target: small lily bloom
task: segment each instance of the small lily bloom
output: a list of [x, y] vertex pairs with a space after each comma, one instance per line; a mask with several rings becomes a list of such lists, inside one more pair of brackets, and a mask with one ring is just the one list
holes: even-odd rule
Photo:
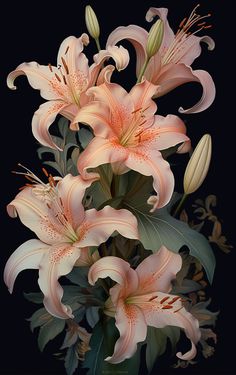
[[[195, 113], [200, 112], [208, 108], [214, 100], [215, 96], [215, 85], [209, 73], [203, 70], [192, 70], [191, 66], [194, 61], [201, 53], [201, 48], [200, 43], [205, 42], [208, 46], [208, 50], [213, 50], [215, 45], [214, 41], [208, 36], [197, 37], [196, 34], [203, 30], [211, 28], [204, 20], [211, 15], [201, 16], [196, 13], [197, 5], [188, 18], [186, 17], [180, 24], [176, 35], [170, 27], [167, 19], [168, 9], [164, 8], [150, 8], [146, 16], [146, 20], [151, 22], [156, 15], [164, 22], [164, 34], [161, 46], [156, 54], [150, 59], [144, 75], [146, 79], [155, 84], [160, 85], [160, 90], [156, 93], [156, 97], [162, 96], [179, 86], [188, 82], [198, 82], [202, 85], [203, 91], [202, 97], [199, 102], [191, 108], [185, 110], [182, 108], [178, 109], [182, 113]], [[136, 50], [137, 60], [136, 72], [138, 77], [148, 57], [146, 52], [146, 48], [148, 39], [148, 32], [144, 29], [135, 25], [130, 25], [126, 27], [119, 27], [112, 32], [109, 37], [107, 42], [107, 46], [114, 45], [124, 39], [130, 40]], [[197, 25], [196, 31], [192, 28]]]
[[74, 120], [75, 123], [79, 122], [89, 124], [94, 132], [95, 136], [80, 156], [78, 160], [78, 169], [83, 178], [89, 178], [94, 175], [85, 171], [89, 168], [93, 168], [106, 163], [111, 163], [115, 174], [122, 174], [131, 169], [144, 175], [153, 177], [153, 187], [159, 198], [153, 200], [154, 204], [153, 210], [167, 204], [173, 192], [174, 184], [174, 178], [169, 165], [163, 158], [160, 151], [184, 142], [188, 147], [181, 148], [181, 152], [186, 151], [189, 147], [189, 139], [186, 135], [186, 129], [182, 120], [176, 116], [170, 115], [163, 117], [155, 114], [157, 106], [151, 98], [155, 93], [158, 87], [145, 80], [142, 83], [135, 85], [129, 93], [124, 90], [120, 85], [114, 83], [106, 82], [97, 87], [90, 88], [87, 92], [88, 95], [93, 95], [94, 100], [80, 110]]
[[[198, 320], [191, 315], [183, 306], [180, 297], [168, 294], [171, 289], [171, 281], [181, 268], [182, 263], [181, 256], [171, 252], [162, 246], [158, 252], [146, 258], [135, 270], [130, 267], [129, 263], [119, 258], [111, 256], [102, 258], [93, 265], [90, 269], [88, 277], [91, 284], [94, 285], [98, 278], [104, 278], [109, 277], [118, 283], [110, 289], [110, 298], [108, 301], [108, 310], [110, 307], [110, 315], [115, 316], [116, 326], [119, 330], [120, 336], [115, 345], [113, 356], [105, 358], [106, 361], [113, 363], [119, 363], [133, 356], [137, 348], [137, 343], [145, 340], [147, 333], [147, 326], [153, 326], [158, 328], [162, 328], [166, 326], [177, 326], [184, 329], [186, 335], [191, 341], [191, 348], [186, 354], [176, 353], [177, 357], [184, 360], [190, 360], [196, 356], [196, 348], [195, 346], [200, 339], [200, 332]], [[112, 302], [113, 307], [110, 306]]]
[[80, 256], [85, 259], [84, 251], [88, 250], [88, 246], [97, 246], [108, 239], [111, 234], [116, 230], [125, 237], [132, 238], [138, 238], [137, 219], [126, 209], [116, 210], [108, 206], [99, 211], [92, 209], [85, 211], [82, 202], [86, 188], [90, 186], [92, 181], [83, 181], [80, 176], [67, 175], [56, 184], [55, 180], [50, 175], [50, 184], [45, 184], [32, 174], [27, 173], [27, 177], [33, 182], [36, 178], [37, 183], [24, 188], [7, 207], [8, 212], [11, 217], [19, 216], [23, 224], [35, 232], [39, 239], [31, 239], [22, 244], [10, 257], [5, 267], [4, 280], [11, 293], [17, 276], [23, 269], [39, 269], [39, 277], [38, 281], [40, 288], [44, 295], [44, 304], [49, 313], [57, 317], [67, 319], [73, 317], [71, 308], [62, 303], [63, 290], [58, 282], [58, 278], [69, 273]]
[[41, 65], [35, 62], [23, 63], [8, 75], [7, 82], [9, 88], [16, 89], [14, 84], [15, 78], [21, 75], [26, 75], [31, 86], [35, 89], [39, 90], [42, 97], [48, 101], [40, 106], [33, 116], [32, 123], [32, 129], [34, 137], [42, 144], [54, 148], [58, 148], [53, 141], [48, 130], [51, 125], [59, 113], [70, 120], [72, 120], [80, 107], [88, 102], [88, 96], [85, 95], [87, 89], [95, 85], [97, 80], [102, 83], [104, 73], [113, 69], [113, 65], [109, 65], [102, 69], [103, 61], [111, 56], [116, 63], [117, 69], [121, 70], [125, 68], [129, 61], [129, 55], [126, 49], [122, 47], [111, 47], [107, 50], [102, 50], [94, 56], [94, 62], [89, 68], [88, 60], [83, 52], [84, 45], [89, 44], [89, 38], [87, 34], [83, 34], [78, 38], [71, 36], [65, 39], [62, 43], [59, 50], [57, 60], [57, 66], [47, 65], [49, 66]]

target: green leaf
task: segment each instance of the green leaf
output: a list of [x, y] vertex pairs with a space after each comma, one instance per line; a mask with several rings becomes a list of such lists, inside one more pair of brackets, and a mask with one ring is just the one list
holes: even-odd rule
[[97, 323], [98, 323], [99, 319], [99, 311], [100, 307], [98, 306], [91, 306], [86, 309], [86, 317], [87, 321], [91, 328], [94, 328]]
[[165, 352], [167, 343], [167, 337], [162, 331], [162, 329], [158, 329], [154, 327], [148, 327], [148, 331], [146, 340], [147, 344], [146, 349], [146, 363], [148, 371], [151, 372], [152, 369], [158, 357], [162, 355]]
[[44, 348], [47, 343], [61, 333], [65, 327], [65, 321], [66, 320], [53, 317], [52, 318], [42, 326], [41, 327], [39, 333], [38, 339], [38, 343], [40, 351], [43, 351]]
[[67, 275], [66, 276], [71, 282], [85, 288], [90, 287], [91, 287], [89, 283], [88, 282], [88, 275], [89, 267], [74, 267], [72, 271]]
[[112, 318], [106, 320], [102, 325], [101, 320], [95, 327], [89, 344], [92, 349], [86, 353], [85, 358], [84, 367], [89, 369], [87, 375], [92, 375], [111, 374], [126, 373], [134, 375], [138, 374], [140, 362], [140, 347], [131, 359], [126, 360], [121, 363], [117, 364], [111, 364], [103, 360], [106, 358], [106, 357], [112, 355], [114, 348], [115, 343], [119, 336], [119, 333], [115, 325], [115, 320]]
[[81, 145], [84, 150], [92, 139], [93, 138], [93, 134], [89, 130], [85, 128], [81, 128], [78, 133], [79, 140]]
[[31, 292], [33, 293], [24, 293], [24, 296], [28, 301], [39, 304], [43, 303], [43, 297], [44, 299], [43, 293], [39, 292], [41, 293], [35, 292], [37, 293]]
[[78, 355], [76, 349], [76, 344], [68, 348], [65, 358], [65, 367], [67, 375], [73, 375], [75, 371], [78, 366]]
[[145, 248], [154, 252], [158, 251], [161, 246], [164, 245], [170, 250], [177, 253], [183, 246], [187, 246], [191, 255], [197, 258], [205, 268], [209, 281], [212, 282], [215, 266], [215, 258], [211, 247], [207, 239], [200, 233], [192, 229], [185, 223], [172, 217], [168, 211], [168, 207], [167, 206], [152, 213], [148, 212], [148, 207], [143, 198], [135, 196], [127, 202], [127, 198], [123, 202], [123, 206], [131, 211], [137, 217], [140, 239]]
[[41, 308], [34, 312], [32, 316], [28, 319], [26, 320], [30, 321], [30, 327], [32, 331], [37, 327], [41, 326], [46, 323], [52, 319], [53, 319], [51, 315], [49, 314], [45, 308]]

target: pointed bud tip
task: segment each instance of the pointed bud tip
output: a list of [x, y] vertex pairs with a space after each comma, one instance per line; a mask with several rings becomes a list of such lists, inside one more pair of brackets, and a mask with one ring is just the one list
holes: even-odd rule
[[160, 19], [158, 19], [152, 26], [149, 32], [146, 50], [148, 58], [150, 58], [155, 55], [158, 51], [162, 43], [163, 38], [164, 34], [164, 24], [162, 20]]
[[93, 9], [90, 5], [87, 5], [85, 8], [85, 20], [87, 29], [91, 37], [95, 39], [95, 40], [99, 38], [100, 34], [100, 29], [97, 17]]

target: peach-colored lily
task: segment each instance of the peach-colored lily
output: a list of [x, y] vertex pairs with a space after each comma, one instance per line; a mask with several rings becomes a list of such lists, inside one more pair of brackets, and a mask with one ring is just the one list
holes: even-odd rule
[[[11, 217], [19, 216], [23, 224], [35, 232], [39, 239], [31, 239], [22, 244], [10, 257], [5, 267], [4, 280], [11, 293], [17, 276], [23, 269], [39, 269], [39, 277], [38, 282], [41, 290], [44, 294], [44, 304], [49, 313], [60, 318], [73, 317], [71, 308], [62, 303], [63, 290], [57, 280], [61, 276], [69, 273], [80, 256], [83, 258], [88, 246], [96, 246], [107, 240], [112, 233], [116, 230], [124, 236], [130, 238], [138, 238], [136, 218], [127, 210], [116, 210], [108, 206], [99, 211], [92, 209], [85, 211], [82, 204], [85, 189], [91, 185], [92, 180], [84, 181], [78, 176], [67, 175], [55, 185], [54, 179], [50, 178], [50, 184], [45, 184], [38, 179], [36, 184], [24, 188], [7, 207], [8, 212]], [[35, 175], [27, 174], [31, 179], [35, 179]]]
[[112, 57], [116, 63], [117, 70], [121, 70], [125, 68], [129, 61], [129, 55], [126, 49], [122, 47], [110, 47], [106, 50], [101, 50], [98, 54], [94, 56], [94, 63], [89, 67], [87, 57], [82, 53], [84, 45], [89, 44], [89, 38], [87, 34], [84, 34], [79, 38], [72, 36], [65, 39], [62, 43], [59, 50], [57, 60], [57, 67], [50, 64], [48, 66], [40, 65], [35, 62], [25, 63], [20, 64], [17, 68], [8, 75], [7, 82], [10, 89], [17, 89], [14, 84], [15, 78], [21, 75], [26, 75], [31, 86], [35, 89], [40, 90], [41, 96], [48, 101], [40, 106], [33, 116], [32, 123], [32, 130], [35, 137], [41, 144], [54, 148], [58, 148], [53, 141], [48, 130], [58, 114], [60, 113], [71, 121], [79, 108], [88, 102], [88, 96], [84, 95], [87, 89], [95, 84], [97, 80], [101, 83], [103, 79], [104, 72], [111, 71], [114, 67], [110, 65], [102, 69], [99, 75], [104, 60], [109, 57]]
[[186, 151], [189, 145], [189, 138], [185, 135], [186, 129], [182, 120], [176, 116], [172, 115], [165, 117], [154, 115], [157, 109], [155, 102], [151, 99], [158, 87], [147, 81], [143, 81], [142, 83], [135, 85], [128, 94], [120, 85], [108, 82], [104, 83], [98, 87], [90, 88], [87, 92], [88, 95], [93, 95], [94, 100], [80, 110], [74, 120], [74, 123], [80, 122], [85, 123], [91, 126], [94, 132], [95, 136], [85, 150], [80, 156], [78, 160], [78, 168], [84, 179], [91, 177], [91, 173], [87, 174], [86, 169], [107, 163], [112, 163], [113, 169], [116, 174], [121, 174], [126, 172], [130, 169], [134, 170], [144, 175], [153, 177], [153, 185], [154, 189], [158, 195], [158, 199], [154, 199], [155, 202], [153, 210], [166, 204], [169, 200], [173, 192], [174, 184], [174, 179], [168, 163], [162, 157], [160, 150], [166, 149], [172, 146], [185, 142], [187, 146], [181, 149], [182, 152]]
[[[213, 50], [215, 45], [213, 40], [208, 36], [199, 37], [195, 35], [201, 30], [208, 29], [210, 26], [203, 20], [210, 15], [202, 17], [196, 13], [197, 6], [191, 13], [188, 19], [186, 18], [182, 21], [176, 34], [171, 29], [167, 19], [168, 9], [164, 8], [150, 8], [146, 16], [146, 20], [151, 22], [156, 15], [164, 22], [164, 37], [160, 49], [150, 60], [144, 76], [152, 82], [161, 86], [155, 97], [159, 97], [181, 85], [188, 82], [198, 82], [202, 85], [203, 91], [202, 97], [199, 102], [191, 108], [185, 110], [182, 108], [178, 109], [182, 113], [196, 113], [204, 110], [211, 105], [215, 97], [215, 85], [209, 73], [203, 70], [192, 70], [191, 66], [194, 61], [201, 53], [201, 49], [200, 42], [206, 42], [209, 50]], [[116, 45], [120, 40], [127, 39], [132, 43], [136, 50], [137, 58], [137, 64], [136, 69], [138, 77], [142, 67], [147, 57], [146, 50], [148, 36], [148, 32], [144, 29], [135, 25], [130, 25], [127, 27], [119, 27], [112, 32], [109, 37], [107, 42], [107, 46]], [[198, 29], [192, 32], [194, 24], [197, 24]]]
[[98, 278], [104, 278], [109, 277], [118, 283], [110, 289], [110, 299], [108, 299], [106, 313], [111, 316], [115, 314], [116, 326], [119, 330], [120, 336], [115, 345], [113, 356], [104, 359], [112, 363], [119, 363], [132, 356], [135, 352], [137, 348], [137, 343], [145, 340], [147, 332], [147, 326], [153, 326], [158, 328], [162, 328], [169, 325], [183, 328], [187, 336], [191, 342], [191, 349], [185, 354], [178, 352], [177, 357], [184, 360], [189, 360], [196, 356], [196, 344], [200, 339], [200, 332], [198, 320], [191, 315], [183, 306], [179, 296], [167, 294], [171, 291], [171, 281], [182, 267], [182, 260], [180, 255], [172, 253], [163, 246], [158, 252], [146, 258], [135, 270], [130, 267], [129, 263], [121, 259], [112, 256], [103, 258], [97, 261], [90, 269], [88, 277], [91, 284], [94, 285]]

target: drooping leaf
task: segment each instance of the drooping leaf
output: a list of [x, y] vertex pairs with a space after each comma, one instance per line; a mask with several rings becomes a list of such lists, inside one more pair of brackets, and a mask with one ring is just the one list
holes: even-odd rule
[[41, 308], [39, 309], [33, 313], [33, 315], [28, 319], [30, 322], [30, 327], [32, 331], [36, 328], [41, 326], [46, 323], [52, 319], [52, 317], [47, 311], [45, 308]]
[[46, 344], [51, 340], [52, 340], [58, 335], [62, 332], [65, 327], [65, 321], [66, 320], [53, 317], [51, 317], [53, 318], [40, 327], [38, 339], [38, 343], [40, 351], [43, 351]]
[[88, 275], [89, 267], [74, 267], [72, 271], [67, 275], [66, 276], [71, 282], [82, 287], [86, 288], [90, 286], [90, 285], [88, 282]]
[[31, 293], [24, 293], [24, 297], [29, 301], [34, 303], [39, 304], [43, 303], [43, 297], [44, 299], [43, 293], [39, 292], [33, 292]]
[[75, 371], [78, 366], [78, 355], [76, 349], [76, 344], [70, 346], [67, 351], [65, 358], [65, 367], [67, 375], [73, 375]]
[[200, 233], [192, 229], [185, 223], [176, 219], [170, 215], [170, 205], [158, 210], [154, 213], [149, 212], [150, 207], [146, 203], [146, 196], [142, 194], [138, 191], [135, 195], [128, 195], [123, 202], [123, 206], [131, 211], [137, 217], [140, 239], [145, 248], [153, 251], [154, 252], [158, 251], [161, 246], [164, 245], [170, 250], [177, 253], [183, 246], [187, 246], [190, 252], [190, 254], [198, 259], [204, 267], [210, 282], [212, 282], [215, 265], [215, 258], [211, 247], [207, 239]]
[[86, 309], [86, 317], [87, 321], [91, 328], [94, 328], [97, 323], [98, 323], [99, 319], [99, 306], [91, 306]]
[[84, 150], [90, 142], [92, 140], [93, 136], [92, 132], [85, 128], [81, 128], [78, 133], [79, 140], [81, 145]]
[[149, 372], [150, 373], [158, 357], [162, 355], [165, 352], [167, 343], [167, 335], [165, 335], [162, 331], [162, 329], [158, 329], [154, 327], [148, 327], [148, 331], [146, 340], [147, 344], [146, 349], [146, 362], [147, 368]]

